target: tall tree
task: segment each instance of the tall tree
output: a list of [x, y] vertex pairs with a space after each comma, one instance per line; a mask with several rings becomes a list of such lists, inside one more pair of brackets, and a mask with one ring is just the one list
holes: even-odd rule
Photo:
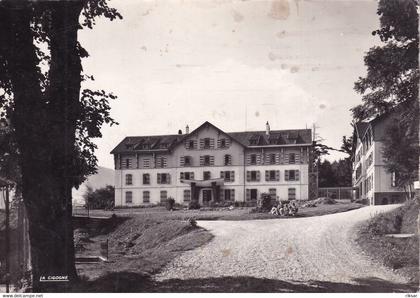
[[19, 159], [22, 178], [22, 196], [28, 212], [32, 267], [33, 291], [46, 291], [51, 283], [41, 283], [39, 278], [51, 276], [67, 276], [71, 280], [77, 278], [74, 262], [74, 250], [72, 220], [71, 189], [81, 183], [88, 174], [95, 172], [96, 160], [94, 153], [95, 146], [90, 139], [101, 136], [100, 129], [103, 123], [115, 124], [114, 120], [110, 117], [108, 100], [116, 97], [101, 90], [81, 90], [81, 82], [85, 79], [93, 79], [82, 72], [81, 58], [87, 57], [88, 53], [78, 41], [78, 30], [84, 27], [92, 28], [96, 17], [103, 16], [112, 20], [121, 17], [115, 9], [108, 7], [106, 0], [40, 1], [21, 1], [5, 0], [0, 3], [0, 81], [2, 117], [10, 117], [19, 153]]
[[[377, 12], [380, 18], [380, 28], [372, 33], [379, 36], [384, 45], [374, 47], [369, 50], [364, 59], [367, 70], [367, 77], [361, 78], [355, 83], [355, 90], [362, 95], [362, 103], [352, 109], [355, 120], [359, 121], [375, 115], [391, 112], [398, 115], [398, 121], [394, 121], [387, 129], [387, 140], [384, 147], [384, 160], [388, 170], [395, 169], [397, 164], [408, 166], [403, 169], [399, 166], [400, 177], [414, 176], [413, 172], [407, 176], [407, 171], [420, 171], [416, 166], [419, 162], [418, 150], [405, 151], [402, 144], [409, 140], [419, 146], [419, 94], [418, 90], [419, 74], [419, 61], [418, 12], [419, 0], [379, 0]], [[415, 168], [408, 165], [414, 161]], [[406, 154], [397, 154], [398, 150]]]

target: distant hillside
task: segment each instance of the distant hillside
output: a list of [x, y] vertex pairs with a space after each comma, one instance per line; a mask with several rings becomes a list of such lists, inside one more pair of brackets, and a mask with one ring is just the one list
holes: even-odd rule
[[88, 177], [88, 179], [77, 189], [74, 188], [72, 192], [73, 199], [73, 203], [82, 204], [84, 203], [83, 195], [86, 191], [88, 185], [94, 189], [94, 190], [103, 187], [107, 185], [114, 185], [114, 171], [115, 170], [103, 167], [98, 167], [98, 173], [94, 175]]

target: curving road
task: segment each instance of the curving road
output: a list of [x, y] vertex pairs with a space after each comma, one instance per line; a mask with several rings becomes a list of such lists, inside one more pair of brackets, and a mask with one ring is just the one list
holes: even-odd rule
[[383, 280], [391, 283], [402, 284], [406, 283], [405, 278], [397, 275], [390, 270], [378, 264], [372, 262], [358, 247], [354, 242], [354, 227], [360, 222], [368, 219], [376, 213], [391, 210], [400, 205], [389, 205], [387, 206], [371, 206], [347, 212], [323, 216], [303, 218], [243, 221], [199, 221], [199, 225], [210, 231], [215, 237], [209, 244], [191, 251], [186, 252], [169, 264], [162, 272], [155, 276], [155, 280], [213, 278], [232, 276], [245, 276], [286, 281], [319, 281], [355, 284], [359, 281], [368, 279]]

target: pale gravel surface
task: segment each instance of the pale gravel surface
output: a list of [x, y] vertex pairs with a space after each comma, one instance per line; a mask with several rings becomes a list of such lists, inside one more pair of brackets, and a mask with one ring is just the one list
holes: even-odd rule
[[250, 276], [258, 278], [266, 278], [287, 281], [311, 281], [309, 280], [336, 282], [357, 283], [356, 279], [377, 278], [396, 283], [406, 283], [407, 281], [381, 265], [374, 263], [366, 256], [362, 252], [354, 242], [354, 227], [360, 222], [368, 219], [376, 213], [392, 210], [400, 205], [389, 205], [387, 206], [371, 206], [347, 212], [315, 217], [286, 219], [239, 221], [199, 221], [198, 224], [211, 232], [215, 236], [213, 240], [205, 246], [186, 252], [166, 266], [162, 272], [154, 277], [159, 281], [176, 278], [181, 279], [210, 278], [228, 276]]

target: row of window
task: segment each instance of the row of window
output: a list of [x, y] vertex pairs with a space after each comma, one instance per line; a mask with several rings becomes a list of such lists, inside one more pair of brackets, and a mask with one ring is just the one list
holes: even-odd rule
[[[284, 170], [284, 181], [300, 181], [300, 174], [299, 170]], [[280, 170], [265, 170], [265, 181], [280, 181]], [[220, 176], [215, 178], [223, 178], [225, 182], [235, 182], [235, 171], [220, 171]], [[246, 171], [246, 178], [248, 182], [257, 182], [261, 180], [260, 171]], [[171, 175], [168, 173], [157, 173], [157, 184], [171, 184]], [[195, 176], [194, 172], [180, 172], [180, 180], [194, 180]], [[151, 182], [150, 175], [151, 174], [145, 173], [142, 176], [142, 185], [150, 185]], [[125, 174], [125, 185], [133, 185], [133, 174]], [[203, 180], [208, 180], [212, 179], [210, 171], [203, 171]]]
[[[235, 201], [235, 189], [222, 189], [220, 192], [220, 201]], [[258, 199], [258, 189], [246, 189], [246, 201], [254, 201]], [[125, 191], [125, 203], [129, 204], [133, 203], [133, 191]], [[142, 203], [150, 203], [150, 191], [146, 190], [142, 192]], [[188, 203], [191, 199], [191, 189], [187, 189], [183, 191], [183, 201]], [[288, 188], [288, 200], [296, 200], [296, 188]], [[165, 190], [160, 190], [160, 202], [165, 202], [168, 197], [168, 192]], [[269, 193], [272, 199], [277, 199], [277, 188], [270, 188]]]
[[[282, 163], [291, 164], [295, 164], [304, 161], [300, 154], [295, 153], [291, 153], [284, 155], [282, 159], [280, 153], [274, 153], [266, 154], [264, 159], [262, 156], [263, 155], [255, 153], [256, 154], [248, 154], [246, 161], [247, 165], [261, 165], [259, 164], [273, 165]], [[149, 168], [153, 167], [160, 168], [166, 168], [168, 165], [168, 160], [166, 156], [159, 156], [156, 157], [154, 166], [152, 166], [151, 160], [147, 158], [142, 159], [142, 168]], [[199, 166], [215, 166], [215, 157], [212, 155], [203, 155], [199, 157]], [[180, 167], [186, 167], [192, 166], [195, 164], [192, 156], [180, 156]], [[232, 155], [228, 154], [223, 156], [223, 165], [232, 165]], [[123, 164], [123, 168], [134, 168], [132, 164], [132, 158], [126, 158]]]
[[[200, 149], [202, 150], [207, 149], [215, 149], [215, 139], [213, 138], [201, 138], [198, 144], [198, 141], [194, 139], [187, 140], [185, 143], [185, 148], [189, 150], [193, 150]], [[225, 149], [229, 148], [230, 144], [230, 139], [226, 138], [222, 138], [217, 140], [217, 148], [220, 149]], [[198, 146], [199, 143], [199, 148]]]

